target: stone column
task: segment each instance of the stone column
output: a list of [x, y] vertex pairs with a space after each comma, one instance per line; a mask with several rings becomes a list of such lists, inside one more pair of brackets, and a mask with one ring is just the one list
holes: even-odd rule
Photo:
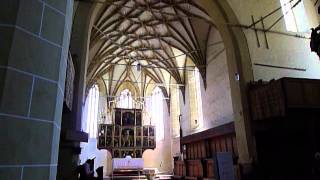
[[35, 180], [56, 179], [57, 164], [58, 156], [60, 131], [64, 89], [65, 74], [72, 19], [73, 0], [1, 0], [0, 5], [0, 179], [12, 179]]

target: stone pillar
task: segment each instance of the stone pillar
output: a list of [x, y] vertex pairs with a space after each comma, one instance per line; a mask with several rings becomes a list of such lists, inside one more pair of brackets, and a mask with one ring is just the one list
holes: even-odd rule
[[[91, 9], [94, 3], [80, 2], [75, 2], [74, 11], [75, 9], [73, 21], [72, 36], [70, 43], [70, 52], [72, 56], [75, 70], [74, 89], [73, 94], [73, 103], [72, 110], [63, 112], [62, 118], [61, 135], [59, 150], [58, 171], [57, 180], [70, 179], [76, 179], [78, 175], [74, 172], [79, 162], [79, 154], [80, 142], [88, 141], [87, 133], [81, 132], [82, 112], [82, 107], [84, 103], [85, 82], [87, 66], [88, 48], [90, 37], [90, 28], [91, 30], [90, 22], [92, 13]], [[74, 138], [67, 138], [66, 134], [73, 134], [72, 137]], [[87, 138], [80, 138], [85, 136], [85, 133]]]
[[12, 179], [35, 180], [56, 179], [62, 109], [67, 58], [72, 20], [72, 14], [73, 0], [1, 0], [0, 5], [0, 179]]

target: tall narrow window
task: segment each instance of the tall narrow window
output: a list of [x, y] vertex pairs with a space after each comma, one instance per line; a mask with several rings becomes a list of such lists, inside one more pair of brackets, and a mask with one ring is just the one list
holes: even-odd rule
[[99, 97], [99, 93], [98, 86], [96, 85], [94, 85], [90, 90], [86, 100], [85, 105], [83, 112], [84, 112], [83, 115], [84, 123], [82, 129], [89, 134], [89, 138], [96, 138], [97, 134], [97, 127], [98, 121], [97, 123], [98, 117], [98, 109]]
[[284, 17], [285, 22], [287, 30], [290, 31], [296, 32], [298, 31], [296, 22], [292, 8], [292, 4], [291, 4], [290, 0], [280, 0], [282, 8], [282, 10]]
[[175, 137], [179, 137], [180, 135], [180, 124], [179, 120], [180, 112], [180, 106], [179, 91], [179, 87], [177, 86], [178, 87], [171, 86], [170, 89], [171, 89], [170, 100], [170, 106], [171, 110], [170, 113], [172, 129], [172, 136]]
[[157, 87], [153, 90], [152, 94], [151, 105], [152, 116], [152, 120], [155, 124], [156, 128], [156, 134], [157, 140], [163, 140], [164, 138], [164, 131], [163, 112], [163, 95], [161, 89], [158, 87]]
[[127, 89], [126, 89], [121, 92], [119, 97], [118, 98], [117, 107], [120, 108], [132, 109], [133, 107], [133, 100], [131, 92]]
[[199, 120], [198, 124], [199, 126], [202, 125], [203, 119], [202, 103], [201, 90], [201, 79], [199, 70], [196, 66], [194, 73], [195, 80], [196, 86], [196, 96], [198, 116], [198, 122]]
[[188, 86], [189, 94], [190, 114], [190, 121], [191, 129], [197, 129], [201, 127], [203, 122], [202, 108], [201, 88], [201, 82], [199, 70], [196, 68], [195, 67], [194, 71], [189, 71], [187, 75], [188, 75]]
[[281, 5], [287, 31], [298, 32], [304, 32], [308, 30], [309, 28], [308, 20], [306, 15], [304, 6], [303, 1], [293, 0], [280, 0]]

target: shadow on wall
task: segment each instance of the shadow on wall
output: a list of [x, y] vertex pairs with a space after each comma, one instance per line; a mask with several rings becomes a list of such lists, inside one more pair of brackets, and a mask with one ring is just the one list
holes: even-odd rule
[[[110, 152], [106, 150], [101, 150], [97, 149], [97, 139], [95, 138], [90, 138], [88, 141], [88, 143], [81, 143], [81, 146], [82, 150], [80, 156], [80, 164], [82, 164], [88, 159], [90, 159], [95, 158], [94, 165], [94, 169], [96, 169], [101, 166], [103, 166], [104, 176], [107, 176], [111, 174], [112, 172], [112, 168], [111, 170], [112, 164], [112, 158]], [[95, 171], [95, 176], [97, 176], [96, 172]]]

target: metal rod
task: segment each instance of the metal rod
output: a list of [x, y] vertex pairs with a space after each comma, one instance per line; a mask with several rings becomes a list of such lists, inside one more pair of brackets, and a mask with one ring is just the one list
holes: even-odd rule
[[[277, 8], [266, 15], [262, 17], [262, 21], [263, 20], [267, 18], [275, 13], [281, 9], [282, 9], [282, 6], [281, 6]], [[249, 24], [249, 28], [253, 27], [255, 25], [260, 22], [261, 22], [261, 19], [255, 22], [250, 25]], [[290, 0], [290, 1], [284, 4], [285, 5], [286, 5], [292, 2], [293, 1], [295, 0]]]
[[[256, 29], [254, 29], [255, 34], [257, 42], [257, 45], [260, 49], [260, 44], [258, 34]], [[251, 15], [252, 23], [254, 23], [254, 19], [253, 15]], [[256, 28], [255, 23], [253, 27], [254, 28]]]
[[258, 63], [254, 63], [254, 65], [268, 67], [275, 68], [284, 69], [293, 70], [302, 71], [306, 71], [306, 69], [300, 68], [289, 67], [279, 66], [264, 64]]
[[256, 29], [258, 31], [269, 33], [277, 34], [281, 35], [294, 37], [304, 39], [310, 39], [310, 37], [307, 37], [299, 34], [295, 34], [291, 33], [278, 31], [272, 30], [268, 30], [268, 31], [265, 29], [257, 28], [253, 28], [246, 26], [248, 25], [237, 24], [233, 24], [235, 25], [231, 25], [229, 26], [237, 27], [241, 28], [254, 30]]
[[264, 29], [265, 29], [264, 21], [263, 20], [261, 16], [261, 19], [262, 27], [264, 31], [263, 31], [265, 39], [266, 47], [268, 50], [269, 48], [269, 46], [266, 32]]
[[291, 9], [287, 11], [281, 16], [268, 28], [267, 27], [267, 31], [271, 29], [279, 22], [280, 22], [280, 20], [284, 18], [285, 14], [286, 15], [296, 7], [301, 1], [302, 0], [298, 0], [291, 8]]

